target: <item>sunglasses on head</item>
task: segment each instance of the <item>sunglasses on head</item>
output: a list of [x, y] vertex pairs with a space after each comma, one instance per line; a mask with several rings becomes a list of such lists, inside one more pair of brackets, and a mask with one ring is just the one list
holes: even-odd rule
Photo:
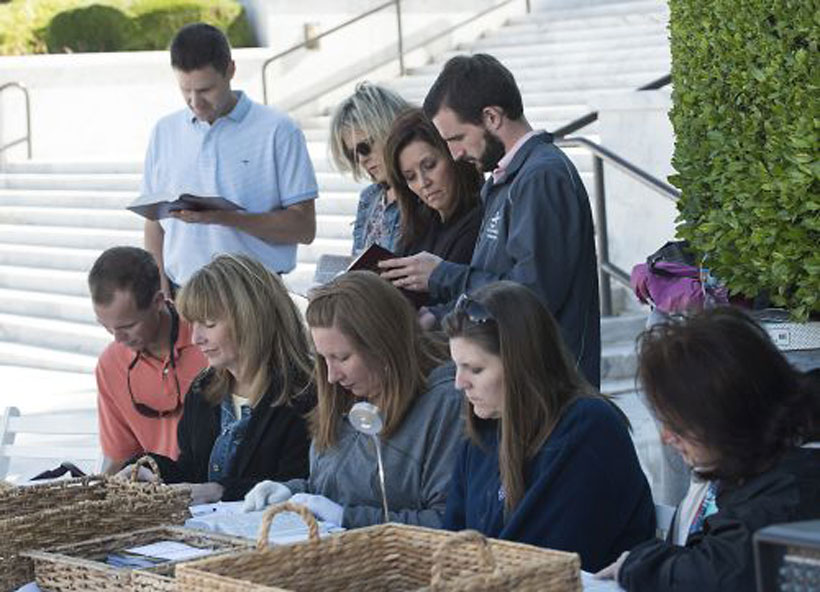
[[471, 298], [468, 294], [464, 293], [457, 299], [454, 309], [454, 313], [465, 316], [471, 322], [477, 324], [485, 323], [490, 321], [495, 322], [496, 320], [490, 311], [481, 303]]
[[355, 160], [357, 156], [366, 157], [370, 155], [372, 151], [372, 140], [362, 140], [353, 147], [352, 151], [345, 146], [345, 152], [347, 156], [351, 161]]

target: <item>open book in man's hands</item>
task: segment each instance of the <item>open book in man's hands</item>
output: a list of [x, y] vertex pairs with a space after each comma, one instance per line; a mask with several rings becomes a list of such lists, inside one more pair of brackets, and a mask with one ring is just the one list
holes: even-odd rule
[[175, 195], [158, 193], [156, 194], [141, 195], [127, 206], [128, 209], [150, 220], [157, 220], [170, 217], [170, 213], [183, 210], [195, 211], [218, 210], [244, 210], [244, 208], [233, 202], [221, 197], [204, 197], [185, 193], [180, 195]]

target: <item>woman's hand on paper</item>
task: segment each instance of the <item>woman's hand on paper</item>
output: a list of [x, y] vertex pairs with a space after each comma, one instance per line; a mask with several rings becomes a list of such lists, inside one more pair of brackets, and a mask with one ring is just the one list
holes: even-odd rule
[[221, 500], [225, 488], [221, 484], [214, 482], [207, 482], [205, 483], [182, 483], [170, 485], [171, 487], [189, 490], [191, 495], [191, 501], [190, 505], [197, 505], [210, 503], [214, 503]]

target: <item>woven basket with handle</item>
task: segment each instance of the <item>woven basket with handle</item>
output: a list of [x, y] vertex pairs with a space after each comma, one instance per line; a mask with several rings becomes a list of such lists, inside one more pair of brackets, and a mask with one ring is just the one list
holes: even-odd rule
[[182, 524], [188, 516], [187, 508], [190, 502], [190, 495], [187, 491], [161, 484], [158, 479], [153, 483], [141, 483], [136, 481], [137, 468], [148, 464], [158, 476], [157, 464], [149, 457], [144, 457], [135, 463], [131, 481], [98, 476], [0, 490], [0, 590], [10, 590], [34, 579], [32, 560], [19, 554], [24, 551], [78, 542], [99, 536], [167, 524]]
[[[360, 590], [400, 592], [421, 590], [477, 592], [481, 591], [512, 590], [527, 592], [572, 592], [581, 590], [580, 561], [577, 554], [544, 549], [523, 544], [489, 539], [474, 531], [452, 532], [392, 523], [349, 531], [320, 540], [313, 515], [304, 507], [286, 502], [270, 508], [265, 514], [255, 550], [227, 554], [220, 557], [193, 561], [177, 567], [177, 583], [181, 592], [271, 592], [296, 591], [351, 592]], [[268, 547], [268, 530], [274, 515], [285, 510], [298, 513], [309, 526], [309, 540], [304, 543], [275, 547]]]
[[252, 542], [246, 539], [169, 526], [163, 526], [103, 537], [48, 549], [44, 551], [29, 551], [24, 554], [34, 561], [36, 581], [41, 589], [51, 592], [67, 592], [85, 590], [98, 592], [153, 591], [158, 592], [175, 591], [174, 571], [179, 562], [168, 562], [155, 567], [140, 569], [116, 567], [104, 563], [108, 555], [134, 547], [161, 541], [176, 541], [196, 548], [209, 549], [215, 554], [252, 548]]

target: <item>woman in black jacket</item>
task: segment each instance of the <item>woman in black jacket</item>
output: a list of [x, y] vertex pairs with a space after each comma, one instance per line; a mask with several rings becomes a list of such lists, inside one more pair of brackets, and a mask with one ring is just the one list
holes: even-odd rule
[[770, 524], [820, 518], [820, 392], [816, 376], [803, 375], [793, 369], [758, 325], [744, 313], [728, 307], [710, 311], [683, 323], [658, 324], [642, 337], [639, 354], [639, 378], [650, 405], [661, 424], [661, 440], [677, 449], [699, 479], [707, 480], [714, 486], [714, 504], [708, 494], [686, 527], [689, 534], [684, 547], [660, 540], [647, 541], [631, 550], [598, 576], [614, 576], [627, 591], [750, 591], [755, 589], [752, 537], [757, 530]]
[[258, 482], [266, 479], [285, 480], [308, 476], [309, 437], [305, 417], [315, 405], [315, 390], [312, 383], [312, 361], [302, 318], [280, 279], [252, 258], [242, 255], [220, 255], [193, 275], [176, 298], [178, 311], [192, 326], [192, 338], [210, 364], [194, 381], [185, 398], [183, 415], [178, 426], [179, 458], [175, 461], [160, 455], [154, 455], [165, 483], [183, 483], [190, 487], [194, 504], [241, 499]]
[[482, 218], [482, 210], [479, 194], [483, 179], [475, 165], [467, 162], [454, 161], [446, 145], [433, 124], [420, 109], [409, 109], [396, 119], [385, 142], [383, 159], [386, 165], [388, 180], [396, 195], [401, 213], [398, 253], [405, 256], [425, 251], [455, 263], [470, 263]]

